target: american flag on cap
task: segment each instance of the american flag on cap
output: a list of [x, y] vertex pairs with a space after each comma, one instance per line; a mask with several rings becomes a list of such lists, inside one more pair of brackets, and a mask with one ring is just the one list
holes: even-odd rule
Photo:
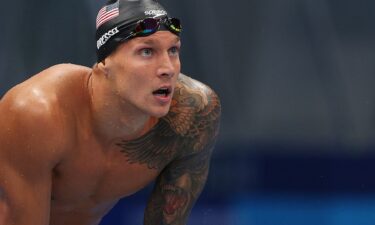
[[98, 13], [96, 21], [96, 28], [97, 28], [104, 23], [118, 16], [119, 14], [119, 1], [116, 2], [110, 5], [104, 6]]

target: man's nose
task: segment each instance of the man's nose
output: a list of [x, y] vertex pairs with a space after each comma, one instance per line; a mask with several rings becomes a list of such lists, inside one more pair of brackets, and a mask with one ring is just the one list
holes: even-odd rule
[[168, 53], [166, 53], [161, 57], [159, 67], [157, 72], [158, 76], [163, 77], [173, 77], [175, 72], [175, 66], [173, 60], [177, 60], [171, 58]]

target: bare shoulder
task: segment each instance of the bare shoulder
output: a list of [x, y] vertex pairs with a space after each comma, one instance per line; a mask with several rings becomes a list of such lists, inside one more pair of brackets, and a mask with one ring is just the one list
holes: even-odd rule
[[194, 114], [191, 114], [191, 116], [198, 116], [199, 114], [204, 112], [216, 117], [219, 118], [221, 106], [220, 105], [220, 101], [218, 95], [208, 86], [194, 79], [183, 74], [180, 74], [174, 95], [172, 109], [184, 108], [187, 107], [195, 112]]
[[5, 95], [4, 98], [17, 96], [26, 97], [21, 95], [29, 95], [31, 91], [32, 93], [38, 92], [48, 92], [49, 96], [53, 93], [57, 93], [61, 88], [73, 83], [79, 83], [78, 80], [83, 80], [91, 71], [91, 69], [86, 67], [72, 64], [59, 64], [48, 68], [32, 76], [28, 79], [10, 89]]
[[35, 90], [31, 89], [27, 90], [18, 90], [16, 89], [9, 92], [0, 102], [0, 122], [4, 128], [0, 130], [0, 143], [2, 147], [2, 153], [11, 152], [16, 155], [28, 157], [24, 154], [30, 151], [39, 155], [41, 160], [49, 155], [48, 149], [55, 148], [59, 140], [61, 130], [54, 114], [56, 114], [52, 96], [45, 96], [45, 94], [39, 90]]
[[58, 152], [60, 146], [65, 145], [66, 138], [62, 138], [67, 130], [65, 126], [64, 118], [63, 99], [64, 92], [70, 92], [64, 88], [67, 84], [75, 82], [69, 82], [69, 76], [76, 76], [86, 70], [74, 65], [65, 64], [51, 67], [43, 71], [9, 90], [0, 101], [0, 122], [5, 129], [0, 130], [0, 141], [2, 146], [6, 145], [9, 151], [23, 151], [22, 146], [27, 145], [28, 148], [37, 153], [43, 154], [47, 157], [50, 153], [54, 153]]
[[27, 118], [35, 117], [48, 118], [58, 111], [58, 107], [64, 99], [69, 99], [70, 96], [65, 94], [83, 90], [82, 85], [84, 85], [90, 70], [88, 68], [76, 65], [68, 64], [58, 64], [60, 65], [53, 66], [33, 76], [9, 90], [0, 101], [0, 109], [6, 114], [16, 113], [17, 114], [23, 114]]
[[[57, 144], [60, 139], [58, 125], [51, 122], [51, 110], [49, 104], [33, 97], [29, 97], [22, 99], [18, 96], [10, 95], [0, 101], [0, 122], [2, 125], [2, 129], [0, 129], [0, 145], [2, 146], [0, 152], [2, 163], [10, 162], [10, 159], [15, 159], [19, 162], [29, 163], [37, 165], [41, 161], [48, 163], [50, 169], [58, 160], [58, 149]], [[17, 164], [21, 167], [21, 163]]]
[[207, 144], [217, 137], [218, 130], [220, 121], [221, 109], [220, 101], [218, 96], [211, 88], [206, 85], [183, 74], [180, 74], [174, 94], [173, 100], [169, 114], [165, 118], [168, 122], [173, 130], [180, 136], [190, 141], [193, 145], [191, 150], [198, 151], [205, 148]]
[[180, 74], [178, 78], [178, 81], [177, 86], [181, 88], [186, 88], [184, 89], [189, 90], [195, 92], [201, 92], [202, 95], [207, 95], [214, 94], [212, 89], [208, 86], [207, 85], [184, 74]]

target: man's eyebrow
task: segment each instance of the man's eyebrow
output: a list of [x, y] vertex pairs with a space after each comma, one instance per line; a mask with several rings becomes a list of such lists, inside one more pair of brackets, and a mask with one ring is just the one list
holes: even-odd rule
[[151, 45], [156, 43], [159, 42], [154, 40], [154, 39], [148, 39], [141, 42], [145, 44], [150, 44]]
[[[147, 44], [148, 44], [152, 45], [157, 43], [160, 41], [153, 39], [148, 39], [143, 41], [142, 42], [142, 43]], [[181, 40], [180, 37], [176, 36], [174, 39], [174, 43], [175, 41], [176, 43], [180, 41]]]
[[175, 42], [177, 42], [181, 41], [181, 39], [178, 35], [177, 37], [176, 35]]

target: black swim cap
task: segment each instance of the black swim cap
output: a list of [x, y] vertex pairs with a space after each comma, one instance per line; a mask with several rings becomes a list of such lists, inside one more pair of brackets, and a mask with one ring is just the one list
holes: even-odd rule
[[135, 27], [138, 21], [147, 18], [156, 18], [169, 16], [166, 11], [156, 0], [110, 0], [99, 12], [97, 17], [96, 24], [97, 57], [97, 61], [100, 62], [113, 52], [123, 39], [129, 35]]

